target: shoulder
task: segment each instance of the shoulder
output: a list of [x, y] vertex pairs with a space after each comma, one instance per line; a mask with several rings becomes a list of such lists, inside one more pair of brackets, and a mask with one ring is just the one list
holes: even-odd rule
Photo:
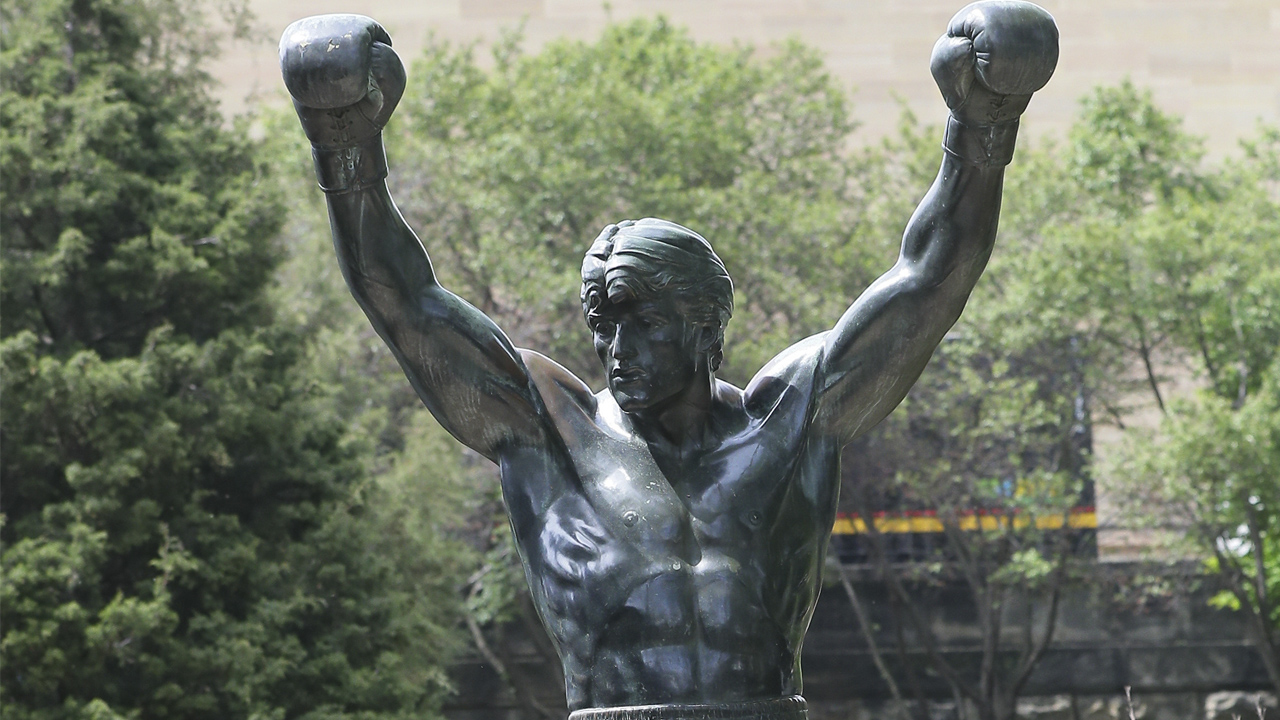
[[743, 392], [743, 404], [748, 413], [757, 417], [775, 411], [780, 404], [792, 404], [799, 403], [807, 406], [812, 399], [816, 375], [823, 353], [827, 333], [822, 333], [805, 339], [791, 346], [773, 358], [756, 374]]

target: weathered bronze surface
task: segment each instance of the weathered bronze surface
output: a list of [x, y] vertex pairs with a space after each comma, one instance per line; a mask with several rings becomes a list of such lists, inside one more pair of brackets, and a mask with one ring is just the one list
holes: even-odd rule
[[326, 191], [336, 252], [349, 287], [426, 405], [455, 437], [499, 465], [504, 496], [534, 602], [562, 658], [569, 707], [581, 718], [804, 717], [799, 651], [818, 594], [824, 554], [836, 512], [840, 447], [881, 420], [900, 402], [963, 307], [987, 261], [996, 235], [1004, 168], [1012, 156], [1019, 116], [1057, 64], [1057, 30], [1049, 13], [1029, 3], [998, 1], [972, 4], [959, 12], [933, 50], [932, 71], [951, 110], [938, 177], [908, 223], [898, 263], [863, 293], [828, 332], [800, 341], [769, 362], [743, 390], [716, 379], [725, 325], [732, 310], [732, 284], [708, 242], [688, 229], [656, 218], [610, 225], [596, 238], [583, 264], [582, 302], [609, 385], [597, 393], [547, 356], [514, 347], [492, 320], [438, 284], [423, 246], [402, 218], [387, 190], [381, 132], [405, 87], [405, 71], [384, 30], [374, 20], [353, 14], [302, 19], [285, 30], [280, 49], [283, 76], [313, 149], [320, 185]]

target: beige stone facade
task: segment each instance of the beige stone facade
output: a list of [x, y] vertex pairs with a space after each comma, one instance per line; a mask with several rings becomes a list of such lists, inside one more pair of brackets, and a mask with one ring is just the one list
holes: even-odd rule
[[[214, 70], [223, 83], [221, 97], [228, 112], [242, 111], [251, 96], [277, 104], [284, 101], [276, 64], [275, 41], [287, 23], [302, 16], [330, 12], [356, 12], [372, 16], [387, 27], [404, 57], [417, 57], [428, 31], [453, 41], [493, 40], [501, 30], [525, 23], [526, 48], [535, 49], [553, 37], [594, 38], [611, 16], [616, 19], [660, 13], [689, 28], [699, 40], [723, 43], [742, 41], [762, 46], [794, 35], [824, 52], [831, 71], [852, 91], [855, 115], [863, 124], [855, 140], [873, 140], [892, 130], [898, 111], [896, 97], [902, 97], [923, 120], [942, 120], [945, 109], [927, 69], [931, 47], [963, 0], [611, 0], [566, 0], [250, 0], [262, 39], [233, 44]], [[1032, 103], [1023, 125], [1031, 134], [1063, 133], [1075, 113], [1078, 99], [1099, 83], [1115, 83], [1126, 77], [1153, 90], [1161, 107], [1184, 116], [1188, 130], [1207, 137], [1214, 155], [1231, 152], [1238, 138], [1251, 134], [1258, 120], [1280, 124], [1280, 0], [1041, 0], [1058, 21], [1062, 37], [1060, 66], [1054, 80]]]

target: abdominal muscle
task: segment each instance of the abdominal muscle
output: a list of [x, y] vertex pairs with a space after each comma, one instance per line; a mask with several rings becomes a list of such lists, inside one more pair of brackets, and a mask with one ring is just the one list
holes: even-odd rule
[[733, 560], [706, 553], [697, 565], [690, 566], [676, 561], [668, 566], [674, 568], [649, 578], [633, 589], [625, 603], [604, 628], [590, 668], [590, 704], [594, 707], [671, 703], [729, 702], [782, 696], [784, 674], [791, 666], [782, 635], [764, 610], [759, 572], [741, 569]]

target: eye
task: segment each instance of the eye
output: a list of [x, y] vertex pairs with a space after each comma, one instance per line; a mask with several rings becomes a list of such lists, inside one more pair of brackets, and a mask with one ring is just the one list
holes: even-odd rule
[[607, 320], [598, 320], [594, 326], [594, 332], [598, 335], [605, 336], [609, 336], [613, 335], [616, 329], [616, 325], [613, 321]]
[[640, 316], [638, 320], [639, 326], [644, 329], [655, 329], [660, 328], [667, 324], [667, 320], [662, 316], [657, 314], [645, 313]]

